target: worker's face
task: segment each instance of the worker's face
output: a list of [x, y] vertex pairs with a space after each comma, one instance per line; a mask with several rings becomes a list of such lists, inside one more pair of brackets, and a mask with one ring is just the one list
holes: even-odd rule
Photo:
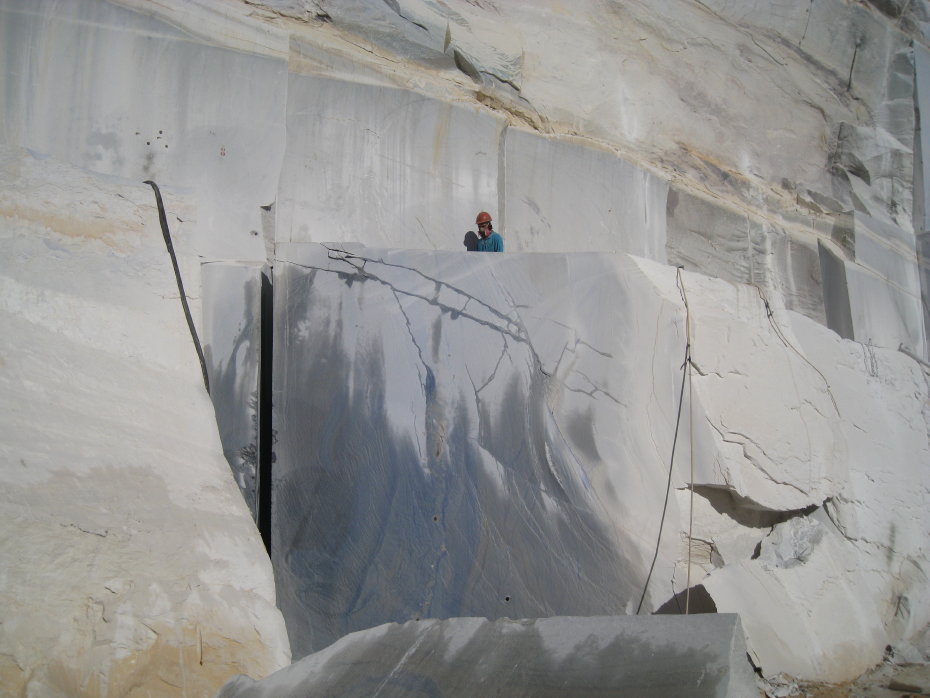
[[491, 222], [486, 222], [478, 224], [478, 232], [480, 237], [483, 238], [487, 237], [491, 231]]

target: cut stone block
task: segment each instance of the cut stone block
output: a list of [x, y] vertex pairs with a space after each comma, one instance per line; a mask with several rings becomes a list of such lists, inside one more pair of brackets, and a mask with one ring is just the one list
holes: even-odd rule
[[554, 617], [529, 620], [458, 618], [386, 625], [352, 634], [257, 683], [245, 677], [235, 677], [222, 688], [217, 698], [302, 698], [309, 695], [365, 696], [456, 695], [513, 696], [634, 695], [640, 698], [748, 698], [760, 694], [747, 658], [739, 617], [734, 614], [683, 616]]

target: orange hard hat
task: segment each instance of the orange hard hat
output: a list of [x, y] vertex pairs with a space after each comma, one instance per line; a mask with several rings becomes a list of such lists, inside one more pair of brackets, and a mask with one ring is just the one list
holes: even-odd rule
[[479, 225], [483, 223], [487, 223], [493, 221], [489, 213], [482, 211], [477, 215], [476, 220], [476, 225]]

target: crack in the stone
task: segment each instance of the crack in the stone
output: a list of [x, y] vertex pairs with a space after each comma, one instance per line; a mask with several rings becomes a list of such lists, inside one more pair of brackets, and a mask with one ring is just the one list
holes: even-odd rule
[[810, 406], [816, 413], [826, 420], [832, 419], [826, 415], [817, 405], [808, 398], [804, 398], [801, 404], [791, 408], [792, 410], [797, 411], [803, 420], [803, 415], [801, 411], [805, 404]]
[[[393, 292], [398, 308], [405, 319], [405, 324], [412, 343], [416, 349], [420, 361], [428, 376], [430, 371], [429, 367], [423, 357], [423, 352], [417, 341], [412, 328], [410, 319], [402, 305], [401, 301], [396, 292]], [[416, 437], [418, 452], [422, 461], [424, 457], [424, 451], [419, 439], [419, 430], [413, 429]], [[425, 395], [427, 391], [425, 380], [423, 375], [418, 367], [418, 374], [420, 378], [421, 389]], [[426, 454], [427, 462], [429, 456]], [[428, 425], [423, 426], [428, 429]]]
[[746, 378], [746, 374], [736, 369], [728, 371], [724, 374], [719, 371], [704, 370], [691, 358], [689, 361], [691, 365], [700, 377], [716, 377], [720, 379], [725, 379], [732, 376], [738, 376], [742, 378]]
[[577, 370], [573, 370], [573, 373], [582, 377], [591, 385], [591, 389], [587, 391], [582, 389], [569, 387], [565, 381], [563, 381], [564, 389], [574, 392], [587, 395], [593, 399], [596, 399], [596, 394], [600, 393], [618, 405], [623, 406], [622, 402], [607, 391], [599, 387], [585, 374], [581, 371]]
[[804, 31], [801, 38], [798, 43], [798, 48], [800, 48], [806, 37], [809, 27], [813, 5], [814, 0], [810, 0], [810, 4], [808, 8], [805, 26]]
[[[713, 9], [703, 2], [698, 0], [697, 4], [704, 8], [706, 11], [720, 20], [732, 26], [738, 31], [746, 36], [764, 53], [774, 62], [778, 65], [783, 66], [788, 65], [783, 61], [778, 59], [765, 48], [759, 44], [753, 32], [726, 17], [721, 13]], [[705, 36], [700, 38], [709, 41]]]
[[104, 538], [108, 536], [109, 532], [108, 529], [104, 529], [103, 532], [98, 531], [85, 528], [75, 523], [65, 524], [61, 523], [60, 526], [74, 528], [81, 532], [92, 535]]
[[753, 34], [749, 34], [750, 37], [754, 44], [778, 65], [786, 67], [787, 63], [781, 60], [776, 57], [764, 47], [759, 43]]
[[503, 345], [500, 354], [491, 374], [485, 382], [480, 387], [475, 390], [476, 399], [478, 399], [482, 391], [493, 381], [502, 362], [504, 357], [508, 355], [508, 349], [505, 335], [501, 337]]
[[[533, 358], [536, 369], [545, 374], [542, 368], [542, 362], [529, 339], [530, 334], [519, 312], [515, 312], [516, 318], [512, 319], [507, 316], [508, 320], [514, 324], [525, 339], [525, 342]], [[496, 282], [499, 289], [506, 297], [508, 303], [512, 309], [516, 309], [516, 302], [506, 285], [502, 284], [498, 278], [493, 267], [490, 267], [489, 272]]]
[[[773, 462], [772, 460], [761, 446], [747, 435], [727, 430], [726, 432], [720, 427], [713, 423], [708, 417], [704, 419], [718, 434], [723, 442], [738, 445], [742, 448], [743, 457], [763, 474], [770, 481], [775, 484], [791, 487], [806, 496], [810, 496], [809, 492], [803, 489], [797, 484], [790, 482], [778, 480], [755, 458], [750, 455], [747, 450], [747, 445], [751, 444], [757, 448], [768, 459]], [[728, 438], [728, 434], [733, 436], [742, 437], [745, 441], [740, 441]]]
[[[423, 357], [422, 349], [419, 345], [413, 331], [410, 319], [400, 300], [397, 295], [397, 290], [392, 289], [393, 294], [397, 303], [398, 308], [405, 319], [405, 325], [412, 342], [418, 354], [421, 363], [426, 367], [426, 362]], [[421, 376], [421, 386], [425, 387], [424, 383]]]
[[[422, 300], [455, 317], [463, 317], [493, 330], [510, 336], [516, 341], [529, 345], [528, 337], [522, 324], [472, 295], [457, 287], [428, 275], [415, 268], [387, 262], [382, 259], [371, 259], [342, 250], [322, 246], [329, 251], [329, 259], [344, 262], [354, 269], [363, 278], [375, 281], [398, 293]], [[390, 282], [374, 274], [365, 268], [368, 262], [415, 273], [440, 287], [446, 288], [458, 294], [467, 300], [476, 302], [492, 315], [499, 319], [507, 327], [501, 327], [464, 311], [465, 306], [461, 309], [439, 302], [437, 298], [430, 298], [424, 295], [398, 288]], [[296, 266], [339, 274], [344, 272], [309, 265], [305, 265], [292, 262]], [[362, 265], [354, 264], [351, 260], [362, 260]]]
[[[598, 349], [586, 341], [577, 336], [577, 328], [566, 323], [546, 317], [534, 316], [534, 319], [540, 320], [541, 319], [558, 327], [571, 331], [574, 336], [574, 348], [581, 346], [585, 346], [593, 352], [605, 358], [612, 359], [614, 358], [612, 354]], [[532, 307], [521, 304], [516, 304], [511, 297], [511, 305], [515, 310], [526, 309]]]
[[512, 80], [501, 76], [489, 71], [483, 70], [479, 70], [480, 75], [486, 75], [502, 84], [506, 85], [516, 92], [518, 97], [524, 101], [529, 106], [533, 108], [531, 103], [523, 97], [521, 88]]
[[579, 338], [576, 338], [576, 347], [580, 345], [585, 347], [604, 358], [613, 359], [613, 355], [607, 352], [599, 350], [587, 342]]

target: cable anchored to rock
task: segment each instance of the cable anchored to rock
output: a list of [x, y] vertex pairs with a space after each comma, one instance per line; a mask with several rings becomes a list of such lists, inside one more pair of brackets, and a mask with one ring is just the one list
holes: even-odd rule
[[823, 382], [827, 393], [830, 398], [837, 415], [840, 415], [840, 411], [829, 382], [824, 374], [796, 347], [788, 339], [776, 321], [774, 311], [771, 306], [761, 287], [756, 284], [752, 284], [756, 290], [765, 308], [768, 320], [774, 332], [784, 345], [791, 350], [800, 358], [805, 362], [819, 375]]
[[[681, 277], [682, 266], [677, 268], [676, 282], [682, 295], [686, 312], [686, 343], [684, 360], [682, 366], [683, 372], [674, 434], [669, 464], [666, 492], [654, 554], [636, 612], [639, 615], [652, 576], [659, 552], [670, 493], [675, 454], [680, 426], [684, 392], [686, 382], [690, 383], [691, 349], [690, 312], [683, 288]], [[689, 526], [689, 553], [691, 531]], [[689, 595], [686, 598], [686, 614]], [[692, 481], [693, 479], [693, 456], [692, 458]], [[692, 482], [692, 497], [693, 495], [693, 480]], [[690, 558], [689, 560], [689, 574], [690, 572]]]

